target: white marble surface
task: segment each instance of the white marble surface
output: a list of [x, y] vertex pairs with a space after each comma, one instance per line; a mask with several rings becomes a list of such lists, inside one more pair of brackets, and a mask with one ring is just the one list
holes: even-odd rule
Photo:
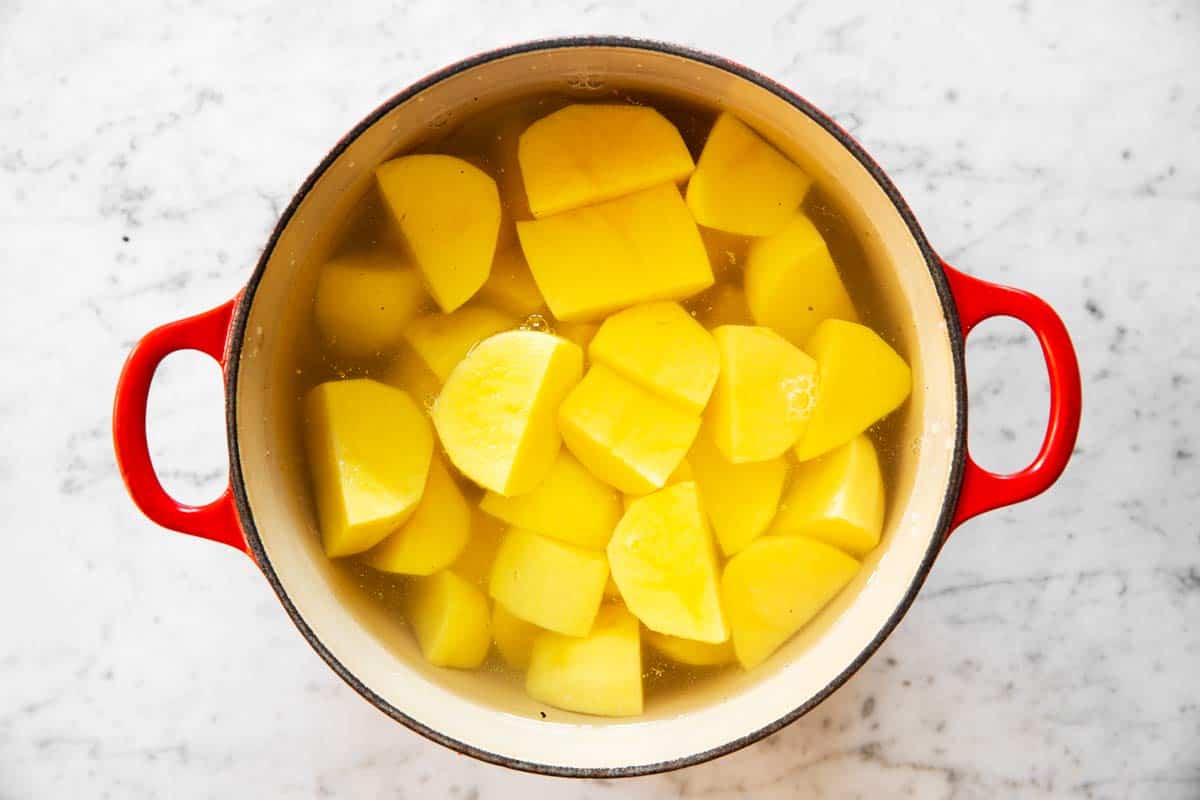
[[[277, 2], [69, 4], [0, 0], [0, 466], [0, 797], [297, 797], [826, 798], [879, 797], [1197, 798], [1200, 794], [1200, 352], [1195, 310], [1200, 292], [1200, 7], [1192, 0], [1151, 2], [871, 3], [860, 0], [699, 4], [617, 0], [494, 3], [421, 0], [339, 6]], [[530, 37], [603, 31], [668, 38], [730, 56], [783, 80], [838, 117], [890, 171], [945, 257], [972, 272], [1039, 292], [1060, 310], [1074, 334], [1084, 371], [1086, 411], [1077, 457], [1057, 488], [1036, 501], [971, 522], [950, 541], [917, 605], [871, 664], [817, 711], [769, 740], [714, 763], [663, 776], [613, 783], [553, 781], [509, 772], [450, 754], [392, 723], [342, 685], [300, 638], [249, 561], [226, 548], [156, 530], [127, 502], [109, 450], [109, 409], [115, 376], [131, 342], [154, 325], [222, 302], [244, 282], [282, 205], [334, 140], [385, 97], [428, 71], [472, 52]], [[990, 465], [1016, 468], [1032, 451], [1045, 419], [1045, 379], [1030, 336], [1014, 323], [983, 327], [970, 345], [975, 451]], [[213, 496], [225, 480], [217, 371], [200, 356], [169, 361], [152, 398], [152, 444], [170, 486], [190, 500]]]

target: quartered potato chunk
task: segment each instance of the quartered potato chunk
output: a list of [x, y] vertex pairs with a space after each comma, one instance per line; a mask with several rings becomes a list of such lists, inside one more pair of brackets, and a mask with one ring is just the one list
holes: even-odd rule
[[487, 280], [495, 252], [501, 213], [499, 196], [495, 181], [479, 168], [462, 159], [446, 155], [409, 155], [388, 161], [376, 168], [375, 173], [381, 195], [436, 303], [445, 312], [453, 311], [469, 300]]
[[634, 501], [618, 524], [607, 549], [613, 579], [630, 611], [652, 630], [671, 635], [711, 643], [720, 643], [728, 638], [718, 590], [718, 570], [711, 534], [702, 512], [695, 483], [683, 482]]
[[513, 527], [506, 533], [495, 558], [489, 585], [490, 595], [513, 614], [538, 626], [571, 636], [585, 636], [590, 629], [601, 602], [609, 572], [604, 553], [572, 545]]
[[757, 240], [751, 245], [745, 271], [745, 290], [749, 308], [757, 324], [770, 327], [801, 348], [820, 321], [829, 318], [857, 321], [858, 317], [823, 238], [806, 215], [797, 214], [775, 235]]
[[688, 456], [702, 503], [724, 555], [733, 555], [763, 533], [775, 517], [788, 468], [782, 457], [736, 464], [728, 460], [707, 434], [702, 430]]
[[647, 629], [644, 634], [648, 644], [668, 658], [679, 663], [694, 666], [715, 666], [733, 663], [736, 659], [732, 639], [716, 644], [697, 641], [658, 633]]
[[697, 228], [675, 185], [668, 183], [600, 203], [542, 219], [516, 223], [523, 250], [538, 287], [556, 318], [567, 321], [593, 321], [609, 312], [648, 301], [685, 298], [713, 284], [713, 274]]
[[363, 561], [372, 567], [387, 572], [416, 575], [429, 575], [450, 565], [459, 557], [469, 538], [471, 526], [471, 510], [461, 491], [439, 456], [435, 455], [430, 464], [428, 479], [421, 500], [412, 516], [396, 530], [363, 556]]
[[640, 714], [643, 708], [642, 663], [638, 621], [627, 611], [618, 605], [608, 605], [601, 609], [590, 632], [581, 638], [549, 632], [539, 634], [534, 640], [525, 684], [527, 693], [534, 699], [565, 710], [607, 716], [630, 716]]
[[728, 561], [721, 579], [721, 593], [738, 661], [747, 669], [757, 666], [810, 620], [849, 583], [858, 570], [859, 562], [827, 544], [801, 536], [766, 536], [755, 541]]
[[433, 434], [427, 416], [406, 392], [366, 378], [322, 383], [311, 390], [305, 398], [305, 435], [323, 544], [326, 554], [332, 557], [349, 555], [370, 549], [413, 514], [425, 490], [433, 449]]
[[574, 104], [555, 112], [531, 124], [519, 138], [518, 155], [525, 190], [532, 214], [539, 218], [594, 204], [661, 184], [682, 183], [692, 172], [694, 164], [686, 145], [675, 126], [655, 109], [644, 106], [596, 104]]
[[819, 389], [809, 424], [794, 450], [797, 459], [803, 461], [822, 454], [847, 442], [899, 407], [910, 394], [912, 382], [910, 367], [877, 333], [864, 325], [831, 319], [821, 322], [805, 345], [805, 350], [817, 361]]
[[875, 447], [867, 436], [860, 434], [849, 442], [815, 459], [803, 462], [795, 469], [793, 480], [771, 529], [772, 533], [799, 534], [823, 541], [857, 557], [862, 557], [879, 543], [884, 515], [884, 487]]
[[417, 318], [404, 330], [404, 337], [407, 343], [436, 377], [439, 382], [444, 382], [454, 368], [476, 344], [493, 334], [517, 328], [517, 319], [510, 315], [484, 306], [471, 304], [448, 314], [436, 312]]
[[811, 184], [811, 180], [803, 171], [734, 116], [723, 112], [713, 126], [687, 188], [687, 204], [699, 224], [727, 232], [751, 236], [766, 236], [777, 232], [798, 208]]
[[463, 668], [476, 668], [484, 661], [491, 644], [490, 617], [487, 600], [481, 590], [454, 572], [446, 570], [433, 575], [415, 580], [409, 602], [408, 619], [425, 658], [437, 666]]
[[557, 456], [561, 442], [556, 416], [563, 399], [579, 380], [582, 369], [582, 352], [576, 345], [553, 335], [531, 331], [510, 331], [494, 335], [477, 345], [453, 370], [433, 407], [433, 422], [450, 459], [462, 473], [482, 487], [506, 496], [531, 491], [545, 476]]
[[318, 327], [331, 349], [344, 356], [356, 358], [368, 358], [384, 354], [397, 344], [405, 327], [417, 313], [426, 296], [420, 277], [401, 255], [380, 249], [342, 255], [322, 265], [317, 282], [314, 312]]

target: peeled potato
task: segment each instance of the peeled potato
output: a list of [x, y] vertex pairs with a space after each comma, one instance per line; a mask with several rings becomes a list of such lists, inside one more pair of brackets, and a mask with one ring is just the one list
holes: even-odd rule
[[602, 364], [660, 396], [677, 402], [698, 414], [702, 411], [710, 396], [719, 370], [718, 351], [712, 336], [676, 302], [661, 301], [636, 306], [612, 315], [605, 320], [590, 343], [589, 356], [593, 364]]
[[474, 584], [483, 588], [487, 588], [494, 560], [505, 530], [504, 524], [474, 507], [471, 511], [471, 530], [467, 543], [450, 569]]
[[437, 666], [463, 668], [476, 668], [484, 661], [491, 643], [490, 616], [486, 598], [480, 589], [451, 571], [446, 570], [415, 580], [409, 602], [408, 619], [425, 658]]
[[676, 637], [647, 630], [645, 634], [646, 641], [655, 649], [668, 658], [682, 664], [694, 666], [715, 666], [733, 663], [736, 659], [732, 640], [728, 639], [723, 642], [714, 644]]
[[445, 312], [453, 311], [468, 301], [487, 280], [495, 252], [501, 213], [499, 196], [495, 181], [479, 168], [462, 159], [450, 155], [407, 155], [384, 163], [375, 172], [381, 195], [436, 303]]
[[728, 634], [718, 593], [717, 564], [710, 532], [701, 510], [695, 483], [685, 482], [661, 490], [633, 502], [617, 526], [606, 550], [613, 579], [630, 611], [652, 630], [671, 635], [711, 643], [726, 641]]
[[599, 550], [605, 547], [622, 512], [618, 493], [611, 487], [595, 477], [563, 448], [542, 481], [532, 491], [509, 498], [491, 491], [486, 494], [480, 504], [482, 510], [515, 526], [570, 543]]
[[686, 145], [675, 126], [657, 111], [647, 106], [600, 104], [574, 104], [559, 110], [531, 124], [519, 138], [518, 155], [525, 190], [532, 213], [538, 218], [597, 203], [661, 184], [683, 182], [692, 172], [694, 164]]
[[788, 467], [782, 458], [735, 464], [728, 460], [707, 434], [701, 432], [688, 456], [704, 508], [723, 553], [732, 556], [764, 532], [775, 517]]
[[367, 358], [383, 354], [397, 344], [405, 327], [417, 313], [425, 298], [420, 276], [401, 256], [386, 250], [380, 249], [343, 255], [326, 263], [319, 272], [313, 312], [323, 337], [335, 352], [348, 357]]
[[696, 226], [676, 187], [668, 183], [608, 201], [542, 219], [516, 223], [521, 245], [538, 287], [557, 320], [590, 321], [621, 308], [656, 300], [685, 298], [713, 284], [713, 274]]
[[860, 563], [830, 545], [800, 536], [768, 536], [756, 540], [728, 561], [721, 579], [721, 595], [727, 615], [737, 658], [744, 668], [749, 669], [763, 662], [789, 638], [809, 621], [848, 584], [858, 570]]
[[582, 638], [547, 632], [539, 634], [534, 640], [526, 676], [526, 691], [535, 700], [569, 711], [608, 716], [630, 716], [640, 714], [643, 709], [642, 664], [638, 621], [619, 605], [609, 605], [601, 609], [590, 632]]
[[751, 245], [745, 271], [745, 291], [749, 308], [757, 324], [770, 327], [797, 346], [802, 346], [820, 321], [829, 318], [857, 321], [858, 316], [824, 240], [808, 217], [801, 213], [794, 216], [780, 232], [756, 241]]
[[798, 167], [731, 114], [722, 112], [710, 133], [687, 189], [687, 204], [699, 224], [727, 232], [751, 236], [765, 236], [777, 232], [799, 206], [811, 184], [811, 179]]
[[813, 396], [817, 391], [815, 378], [817, 366], [813, 359], [770, 329], [750, 326], [720, 326], [712, 332], [720, 353], [721, 371], [705, 417], [707, 430], [724, 456], [734, 464], [772, 459], [784, 454], [805, 431], [814, 403]]
[[472, 304], [448, 314], [435, 312], [416, 319], [405, 329], [404, 336], [407, 343], [440, 382], [444, 382], [454, 368], [478, 342], [498, 332], [515, 329], [518, 323], [511, 315], [486, 307]]
[[492, 633], [498, 651], [506, 663], [514, 669], [525, 670], [528, 666], [534, 640], [543, 629], [516, 616], [507, 611], [501, 603], [494, 603], [492, 618]]
[[497, 334], [481, 342], [455, 367], [433, 407], [433, 422], [450, 459], [461, 472], [482, 487], [506, 496], [531, 491], [545, 476], [557, 456], [561, 442], [556, 416], [563, 399], [579, 380], [582, 370], [582, 352], [576, 345], [558, 337], [534, 331], [511, 331]]
[[632, 494], [645, 494], [662, 486], [684, 458], [700, 426], [700, 417], [628, 381], [603, 365], [593, 365], [583, 379], [569, 394], [559, 410], [559, 425], [565, 443], [575, 457], [595, 475], [621, 491]]
[[531, 532], [513, 528], [506, 533], [495, 558], [489, 585], [490, 595], [513, 614], [538, 626], [572, 636], [584, 636], [590, 630], [601, 601], [609, 572], [604, 553], [578, 547]]
[[433, 452], [433, 436], [427, 417], [406, 392], [366, 378], [322, 383], [310, 391], [305, 399], [305, 434], [322, 539], [326, 554], [332, 557], [349, 555], [370, 549], [413, 514], [423, 494]]
[[493, 263], [490, 275], [479, 291], [479, 296], [482, 300], [519, 318], [523, 318], [544, 308], [545, 303], [539, 291], [519, 246], [514, 245], [502, 251], [498, 252]]
[[822, 541], [860, 558], [874, 548], [880, 540], [884, 516], [885, 492], [875, 447], [867, 436], [861, 435], [820, 457], [803, 462], [796, 468], [792, 483], [771, 528], [772, 533], [799, 534]]
[[793, 451], [799, 461], [815, 457], [846, 443], [900, 406], [911, 392], [912, 381], [910, 369], [903, 359], [874, 331], [864, 325], [833, 319], [820, 322], [804, 349], [817, 360], [819, 389], [808, 426]]
[[382, 571], [414, 575], [429, 575], [451, 565], [462, 551], [470, 537], [471, 519], [470, 507], [439, 457], [435, 455], [430, 464], [429, 475], [421, 501], [408, 521], [365, 554], [362, 559], [370, 566]]

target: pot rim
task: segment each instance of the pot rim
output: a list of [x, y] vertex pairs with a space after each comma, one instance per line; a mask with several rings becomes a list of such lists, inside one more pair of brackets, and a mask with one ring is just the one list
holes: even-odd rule
[[[525, 772], [560, 777], [599, 779], [648, 775], [696, 765], [733, 752], [773, 734], [819, 705], [859, 670], [889, 636], [912, 605], [950, 531], [961, 488], [966, 452], [966, 393], [964, 341], [957, 310], [941, 263], [905, 200], [883, 170], [847, 131], [801, 96], [772, 79], [734, 61], [691, 48], [662, 41], [622, 36], [575, 36], [533, 40], [481, 53], [438, 70], [390, 97], [343, 136], [305, 180], [282, 213], [234, 309], [228, 336], [225, 382], [227, 442], [230, 455], [230, 482], [235, 506], [250, 552], [292, 621], [310, 645], [346, 684], [386, 715], [433, 742], [485, 762]], [[846, 148], [874, 179], [896, 209], [922, 253], [941, 305], [951, 346], [955, 388], [955, 435], [950, 477], [926, 552], [903, 598], [859, 655], [816, 694], [771, 722], [747, 734], [706, 751], [655, 763], [618, 767], [577, 767], [533, 762], [494, 753], [446, 735], [409, 716], [367, 687], [322, 643], [297, 610], [269, 560], [256, 527], [246, 491], [237, 432], [237, 389], [240, 361], [251, 305], [277, 242], [303, 200], [343, 151], [385, 114], [431, 86], [462, 71], [506, 57], [542, 50], [588, 47], [638, 49], [681, 57], [724, 70], [767, 90], [809, 117]]]

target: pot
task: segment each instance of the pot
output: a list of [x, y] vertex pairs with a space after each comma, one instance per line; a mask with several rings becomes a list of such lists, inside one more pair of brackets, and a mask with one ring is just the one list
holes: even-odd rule
[[[154, 329], [134, 346], [117, 386], [113, 423], [116, 457], [132, 499], [150, 519], [167, 528], [223, 542], [247, 553], [262, 571], [300, 632], [336, 673], [381, 711], [430, 739], [485, 761], [541, 773], [594, 778], [643, 774], [691, 765], [732, 751], [772, 733], [809, 711], [847, 680], [874, 652], [908, 609], [950, 532], [977, 514], [1035, 496], [1056, 481], [1072, 452], [1080, 417], [1080, 377], [1069, 335], [1053, 309], [1033, 295], [973, 278], [948, 266], [936, 255], [895, 186], [856, 141], [824, 114], [783, 86], [730, 61], [670, 45], [620, 38], [542, 40], [484, 54], [446, 68], [391, 98], [343, 138], [304, 183], [285, 210], [243, 292], [216, 309]], [[733, 670], [656, 699], [641, 718], [609, 721], [545, 709], [500, 676], [442, 670], [426, 664], [398, 620], [364, 598], [322, 553], [299, 446], [295, 361], [317, 269], [333, 247], [333, 234], [371, 183], [374, 166], [480, 106], [537, 91], [566, 91], [585, 96], [614, 85], [665, 92], [711, 106], [730, 108], [806, 169], [839, 204], [862, 245], [887, 318], [898, 321], [888, 333], [913, 368], [912, 398], [888, 422], [904, 446], [894, 453], [885, 536], [849, 588], [762, 667], [747, 673]], [[977, 323], [993, 316], [1011, 316], [1031, 327], [1041, 345], [1050, 378], [1050, 420], [1040, 452], [1027, 468], [1006, 476], [978, 467], [967, 451], [967, 390], [963, 341]], [[217, 500], [205, 506], [182, 505], [165, 493], [150, 463], [145, 426], [147, 396], [156, 367], [167, 354], [180, 349], [199, 349], [223, 366], [231, 484]]]

